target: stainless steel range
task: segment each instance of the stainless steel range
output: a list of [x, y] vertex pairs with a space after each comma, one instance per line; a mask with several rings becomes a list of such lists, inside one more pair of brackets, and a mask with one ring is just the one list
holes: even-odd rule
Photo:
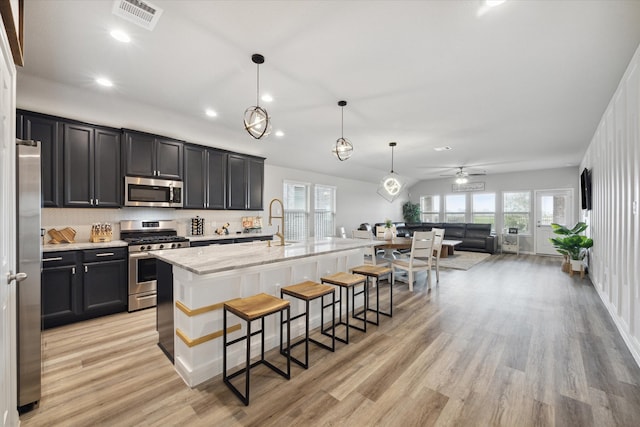
[[129, 312], [156, 306], [157, 302], [157, 292], [156, 259], [148, 253], [155, 250], [166, 250], [190, 247], [189, 239], [177, 235], [177, 222], [172, 220], [133, 220], [120, 222], [120, 231], [121, 239], [129, 243], [129, 259], [128, 290], [129, 294], [128, 307]]

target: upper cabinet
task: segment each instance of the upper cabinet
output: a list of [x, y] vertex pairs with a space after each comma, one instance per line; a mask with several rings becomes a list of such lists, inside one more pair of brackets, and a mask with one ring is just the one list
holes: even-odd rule
[[121, 141], [121, 134], [119, 130], [72, 123], [64, 123], [64, 205], [68, 207], [121, 207], [122, 180], [120, 169]]
[[49, 116], [18, 110], [16, 115], [17, 119], [16, 134], [18, 138], [23, 139], [40, 141], [41, 153], [41, 175], [42, 205], [45, 207], [62, 207], [62, 152], [63, 130], [63, 122]]
[[225, 209], [225, 194], [226, 158], [227, 154], [223, 151], [196, 145], [186, 144], [184, 148], [185, 163], [184, 184], [184, 208], [199, 209]]
[[235, 154], [228, 154], [227, 159], [227, 209], [240, 210], [263, 210], [263, 203], [264, 159], [260, 158]]
[[125, 175], [151, 177], [175, 180], [183, 180], [183, 142], [160, 136], [129, 130], [124, 130], [125, 156]]

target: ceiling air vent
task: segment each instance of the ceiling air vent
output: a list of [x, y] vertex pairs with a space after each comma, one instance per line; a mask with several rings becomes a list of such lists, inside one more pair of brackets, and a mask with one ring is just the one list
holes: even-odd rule
[[163, 11], [163, 10], [146, 1], [138, 0], [114, 0], [113, 14], [136, 24], [148, 30], [153, 30]]

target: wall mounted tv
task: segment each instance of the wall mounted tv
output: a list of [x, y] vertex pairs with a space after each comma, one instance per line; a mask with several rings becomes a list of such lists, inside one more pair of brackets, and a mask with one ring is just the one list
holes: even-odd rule
[[581, 205], [582, 209], [591, 210], [592, 206], [592, 203], [591, 172], [586, 168], [582, 171], [580, 180], [581, 188]]

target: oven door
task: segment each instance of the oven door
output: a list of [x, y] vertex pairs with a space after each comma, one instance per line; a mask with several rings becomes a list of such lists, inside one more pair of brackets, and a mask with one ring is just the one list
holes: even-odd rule
[[139, 252], [129, 254], [129, 281], [128, 311], [130, 312], [142, 309], [156, 306], [157, 300], [156, 259], [145, 252]]

